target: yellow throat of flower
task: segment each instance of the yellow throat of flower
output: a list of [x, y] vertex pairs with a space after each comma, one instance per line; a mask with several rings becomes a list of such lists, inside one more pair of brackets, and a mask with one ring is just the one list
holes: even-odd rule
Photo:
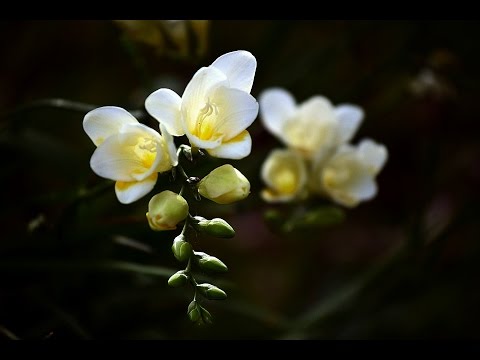
[[199, 112], [195, 123], [195, 127], [192, 134], [203, 140], [211, 140], [214, 135], [215, 128], [218, 112], [218, 106], [212, 102], [208, 99], [203, 108]]

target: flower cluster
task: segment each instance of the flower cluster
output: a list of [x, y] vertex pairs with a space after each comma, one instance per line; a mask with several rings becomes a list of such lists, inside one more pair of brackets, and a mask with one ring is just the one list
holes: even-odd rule
[[[223, 290], [211, 284], [197, 282], [192, 271], [193, 265], [204, 271], [224, 272], [228, 269], [221, 260], [205, 253], [194, 251], [188, 239], [193, 232], [220, 238], [232, 238], [235, 234], [234, 229], [222, 218], [208, 219], [190, 214], [190, 205], [183, 195], [186, 189], [192, 189], [194, 199], [199, 200], [203, 197], [219, 204], [229, 204], [246, 198], [250, 192], [250, 183], [244, 175], [230, 164], [221, 165], [202, 178], [187, 175], [180, 162], [182, 153], [186, 160], [192, 161], [203, 153], [200, 149], [205, 150], [210, 156], [227, 159], [242, 159], [251, 153], [251, 136], [247, 129], [258, 116], [259, 106], [255, 98], [250, 94], [256, 69], [256, 58], [248, 51], [235, 51], [220, 56], [210, 66], [199, 69], [187, 85], [181, 97], [170, 89], [162, 88], [149, 95], [145, 101], [147, 113], [159, 122], [159, 132], [140, 123], [128, 112], [121, 107], [108, 106], [97, 108], [86, 114], [83, 123], [84, 130], [97, 147], [90, 160], [91, 169], [98, 175], [115, 181], [115, 193], [120, 203], [129, 204], [138, 200], [153, 190], [156, 184], [159, 174], [171, 172], [174, 179], [182, 181], [179, 193], [164, 189], [150, 199], [146, 216], [150, 228], [155, 231], [174, 230], [183, 221], [183, 230], [174, 240], [172, 246], [173, 255], [181, 262], [187, 262], [186, 268], [172, 275], [168, 282], [171, 287], [178, 287], [190, 283], [194, 290], [193, 300], [188, 307], [188, 315], [193, 322], [211, 323], [211, 314], [198, 302], [197, 293], [210, 300], [223, 300], [227, 295]], [[190, 145], [182, 144], [177, 148], [173, 138], [186, 135]]]
[[371, 199], [377, 194], [376, 176], [385, 164], [388, 155], [386, 147], [369, 139], [363, 139], [356, 145], [349, 144], [364, 118], [364, 112], [360, 107], [350, 104], [341, 104], [334, 107], [326, 97], [315, 96], [298, 105], [291, 93], [282, 88], [271, 88], [263, 91], [259, 97], [261, 120], [266, 129], [279, 139], [287, 147], [282, 149], [272, 149], [261, 168], [261, 176], [267, 187], [261, 193], [263, 200], [270, 202], [285, 202], [304, 199], [309, 196], [314, 195], [327, 197], [337, 203], [347, 207], [357, 206], [361, 202]]

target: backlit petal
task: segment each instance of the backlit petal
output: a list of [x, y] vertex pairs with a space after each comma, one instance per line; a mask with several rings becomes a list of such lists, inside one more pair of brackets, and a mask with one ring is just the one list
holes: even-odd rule
[[288, 118], [290, 118], [294, 113], [296, 109], [296, 105], [294, 97], [286, 90], [279, 88], [272, 88], [264, 91], [259, 95], [260, 113], [261, 121], [265, 128], [271, 132], [274, 135], [281, 137], [284, 125]]
[[241, 133], [227, 142], [225, 142], [218, 146], [212, 149], [207, 149], [207, 152], [212, 156], [220, 158], [235, 159], [241, 159], [249, 155], [251, 151], [252, 141], [249, 133], [246, 130]]
[[113, 106], [105, 106], [92, 110], [86, 114], [83, 121], [83, 128], [87, 134], [96, 146], [100, 145], [106, 138], [119, 132], [120, 129], [123, 125], [139, 123], [129, 112], [122, 108]]
[[242, 50], [227, 53], [221, 56], [210, 65], [217, 68], [225, 74], [229, 82], [230, 87], [235, 88], [250, 93], [253, 84], [257, 63], [256, 59], [250, 52]]
[[154, 187], [156, 183], [158, 177], [158, 173], [154, 173], [142, 181], [125, 182], [117, 181], [115, 185], [115, 192], [118, 199], [120, 203], [125, 204], [129, 204], [139, 199], [149, 193]]
[[178, 136], [184, 135], [183, 127], [181, 121], [181, 104], [182, 100], [180, 96], [173, 91], [169, 89], [162, 88], [149, 95], [145, 101], [145, 107], [148, 113], [158, 121], [163, 124], [171, 135]]

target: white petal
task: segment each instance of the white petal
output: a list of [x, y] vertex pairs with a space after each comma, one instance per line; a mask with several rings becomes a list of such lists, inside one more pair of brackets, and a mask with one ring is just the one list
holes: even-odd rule
[[206, 150], [212, 156], [220, 158], [235, 159], [241, 159], [249, 155], [251, 151], [252, 141], [249, 133], [245, 130], [237, 136], [227, 142], [223, 143], [219, 146], [215, 148]]
[[274, 135], [281, 136], [283, 127], [288, 118], [294, 114], [296, 107], [295, 98], [287, 91], [280, 88], [272, 88], [263, 91], [259, 97], [260, 110], [261, 120], [265, 128], [270, 131]]
[[214, 133], [225, 135], [222, 140], [227, 141], [235, 137], [251, 125], [258, 115], [259, 106], [255, 98], [251, 95], [241, 90], [228, 88], [221, 86], [214, 92], [213, 99], [219, 110], [217, 119], [214, 126]]
[[329, 99], [325, 98], [327, 97], [317, 95], [310, 98], [305, 101], [299, 105], [298, 110], [302, 118], [310, 118], [314, 121], [322, 121], [325, 119], [335, 118], [334, 108]]
[[162, 88], [149, 95], [145, 101], [145, 107], [148, 113], [158, 121], [165, 126], [169, 133], [175, 136], [180, 136], [184, 135], [183, 127], [181, 121], [181, 106], [182, 100], [178, 94], [169, 89]]
[[376, 195], [377, 191], [377, 187], [375, 181], [372, 177], [366, 176], [361, 178], [361, 181], [358, 181], [352, 189], [352, 191], [356, 196], [358, 199], [363, 200], [368, 200], [372, 198]]
[[187, 86], [182, 96], [181, 112], [183, 117], [182, 121], [184, 130], [186, 125], [190, 130], [191, 133], [197, 124], [197, 119], [200, 113], [201, 109], [205, 107], [214, 90], [219, 86], [227, 84], [226, 76], [219, 70], [213, 67], [203, 67], [196, 72]]
[[347, 104], [343, 104], [337, 106], [334, 111], [337, 118], [339, 122], [339, 137], [340, 143], [345, 143], [351, 140], [355, 134], [359, 127], [364, 117], [364, 112], [360, 107], [353, 105]]
[[388, 157], [388, 152], [385, 146], [377, 143], [370, 139], [364, 139], [359, 143], [358, 148], [359, 154], [363, 161], [369, 168], [372, 175], [376, 175], [383, 167]]
[[83, 128], [87, 134], [96, 146], [100, 145], [106, 138], [119, 132], [122, 126], [128, 124], [134, 124], [138, 122], [129, 112], [122, 108], [113, 106], [105, 106], [92, 110], [86, 114], [83, 121]]
[[250, 52], [242, 50], [227, 53], [221, 56], [214, 61], [211, 66], [215, 67], [224, 73], [228, 79], [230, 87], [238, 89], [250, 93], [253, 84], [257, 63], [256, 59]]
[[158, 173], [154, 173], [142, 181], [126, 182], [117, 181], [115, 185], [115, 192], [118, 199], [120, 203], [125, 204], [129, 204], [139, 199], [149, 193], [154, 187], [156, 183], [158, 177]]
[[144, 164], [134, 151], [134, 148], [138, 141], [138, 133], [130, 132], [109, 136], [102, 144], [97, 147], [92, 156], [90, 162], [90, 166], [95, 173], [100, 176], [108, 179], [125, 182], [142, 180], [151, 175], [161, 158], [157, 149], [157, 155], [154, 164], [149, 167]]
[[168, 131], [165, 126], [161, 123], [160, 125], [160, 129], [162, 136], [164, 139], [168, 154], [169, 154], [170, 160], [171, 165], [175, 167], [176, 166], [178, 165], [178, 160], [177, 149], [172, 136]]

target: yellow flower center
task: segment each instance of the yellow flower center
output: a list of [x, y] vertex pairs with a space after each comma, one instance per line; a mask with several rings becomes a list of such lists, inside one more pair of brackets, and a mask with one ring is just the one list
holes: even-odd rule
[[216, 117], [218, 114], [218, 106], [212, 102], [208, 99], [204, 107], [199, 111], [194, 131], [194, 135], [203, 140], [207, 140], [211, 139], [214, 134], [214, 126], [216, 121]]
[[297, 187], [297, 181], [298, 183], [297, 177], [293, 171], [287, 167], [283, 167], [279, 169], [275, 177], [275, 182], [277, 189], [280, 193], [287, 194], [294, 193]]
[[157, 144], [153, 139], [149, 138], [139, 138], [137, 143], [134, 148], [134, 151], [136, 155], [140, 160], [143, 166], [148, 169], [151, 167], [155, 160], [157, 153]]

